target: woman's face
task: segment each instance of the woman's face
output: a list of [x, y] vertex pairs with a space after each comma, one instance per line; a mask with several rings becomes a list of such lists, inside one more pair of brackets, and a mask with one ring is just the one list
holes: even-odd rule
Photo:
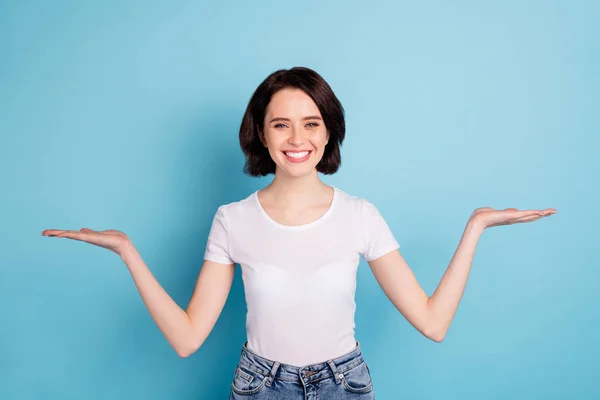
[[269, 152], [276, 165], [276, 172], [296, 177], [312, 173], [323, 156], [325, 146], [328, 142], [329, 136], [321, 115], [317, 106], [310, 96], [300, 89], [286, 89], [278, 90], [272, 97], [266, 111], [265, 119], [263, 123], [264, 129], [261, 135], [261, 140]]

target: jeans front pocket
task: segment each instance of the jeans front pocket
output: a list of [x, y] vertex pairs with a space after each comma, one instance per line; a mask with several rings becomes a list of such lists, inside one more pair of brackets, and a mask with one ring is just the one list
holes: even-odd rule
[[243, 395], [252, 395], [261, 391], [265, 385], [268, 377], [256, 372], [243, 364], [239, 364], [236, 368], [232, 385], [232, 389], [236, 394]]
[[345, 389], [350, 392], [360, 394], [369, 392], [373, 390], [373, 385], [369, 370], [365, 362], [363, 361], [358, 365], [349, 370], [342, 373], [342, 382]]

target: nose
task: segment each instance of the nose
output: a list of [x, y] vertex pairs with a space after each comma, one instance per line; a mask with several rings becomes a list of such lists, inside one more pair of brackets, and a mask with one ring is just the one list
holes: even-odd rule
[[291, 133], [287, 143], [298, 146], [303, 145], [304, 141], [301, 129], [295, 128], [296, 129], [291, 129]]

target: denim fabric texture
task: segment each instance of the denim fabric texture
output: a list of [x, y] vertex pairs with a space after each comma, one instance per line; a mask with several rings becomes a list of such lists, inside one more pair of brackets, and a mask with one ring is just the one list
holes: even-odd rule
[[344, 399], [371, 400], [375, 398], [372, 380], [369, 369], [362, 355], [359, 342], [356, 340], [356, 348], [349, 353], [331, 360], [305, 366], [293, 366], [266, 359], [250, 351], [247, 346], [247, 341], [243, 346], [239, 362], [235, 369], [229, 400], [253, 399], [268, 400], [284, 399], [295, 400], [340, 400]]

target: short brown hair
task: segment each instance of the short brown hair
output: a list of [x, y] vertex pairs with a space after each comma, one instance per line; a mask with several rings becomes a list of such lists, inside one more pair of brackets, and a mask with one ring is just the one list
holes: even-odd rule
[[344, 109], [328, 84], [317, 72], [305, 67], [295, 67], [288, 70], [283, 69], [273, 72], [260, 84], [252, 96], [247, 107], [241, 123], [239, 134], [240, 146], [246, 157], [244, 172], [251, 176], [265, 176], [275, 172], [276, 166], [267, 149], [263, 145], [259, 137], [258, 126], [262, 129], [267, 107], [273, 95], [278, 91], [285, 88], [294, 88], [302, 90], [314, 100], [322, 116], [324, 124], [330, 135], [322, 158], [316, 167], [318, 172], [325, 174], [332, 174], [338, 171], [341, 164], [340, 148], [345, 136], [345, 126]]

